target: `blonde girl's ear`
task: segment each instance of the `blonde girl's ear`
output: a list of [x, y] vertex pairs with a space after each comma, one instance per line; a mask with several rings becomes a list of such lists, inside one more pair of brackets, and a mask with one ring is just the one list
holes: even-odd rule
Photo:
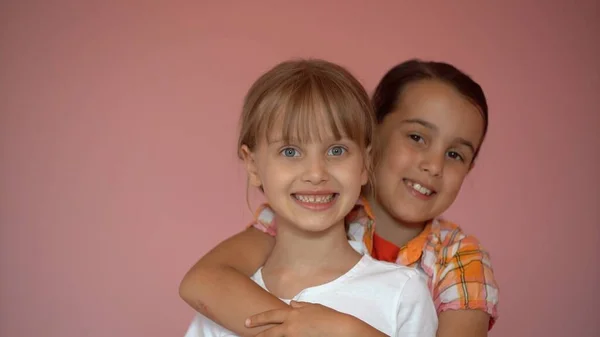
[[247, 145], [242, 145], [240, 149], [240, 154], [244, 162], [248, 177], [249, 184], [255, 187], [259, 188], [262, 184], [260, 177], [258, 173], [258, 170], [255, 159], [255, 154], [249, 149]]
[[370, 182], [372, 173], [372, 146], [370, 145], [365, 149], [364, 154], [364, 166], [361, 175], [361, 185], [365, 185]]

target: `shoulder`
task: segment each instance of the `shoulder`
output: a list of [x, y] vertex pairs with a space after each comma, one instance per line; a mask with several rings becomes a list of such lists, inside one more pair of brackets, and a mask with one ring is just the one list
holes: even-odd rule
[[437, 245], [438, 259], [439, 264], [445, 264], [458, 257], [466, 257], [481, 261], [487, 265], [491, 265], [488, 252], [481, 243], [475, 236], [466, 234], [457, 224], [441, 218], [435, 220], [432, 224], [432, 237], [428, 241], [427, 245]]
[[377, 295], [371, 297], [381, 303], [385, 301], [389, 304], [387, 313], [393, 326], [395, 336], [417, 336], [435, 336], [438, 323], [437, 313], [425, 277], [418, 269], [387, 262], [373, 260], [371, 266], [371, 273], [376, 280], [371, 281], [371, 287], [376, 289]]
[[433, 309], [433, 304], [430, 292], [427, 287], [427, 282], [425, 276], [417, 269], [393, 263], [381, 261], [375, 259], [368, 255], [364, 255], [361, 261], [362, 267], [349, 278], [349, 283], [344, 287], [347, 291], [360, 292], [360, 296], [377, 302], [379, 306], [383, 308], [394, 317], [400, 307], [408, 308], [418, 306], [424, 303], [430, 303]]

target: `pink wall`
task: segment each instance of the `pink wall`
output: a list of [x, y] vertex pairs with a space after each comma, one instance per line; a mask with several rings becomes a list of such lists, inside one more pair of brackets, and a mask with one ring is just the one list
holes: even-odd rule
[[451, 61], [471, 74], [485, 87], [491, 107], [491, 130], [479, 163], [449, 215], [482, 240], [492, 255], [501, 289], [501, 317], [491, 336], [529, 337], [596, 336], [600, 328], [593, 303], [599, 301], [599, 178], [600, 76], [598, 39], [600, 11], [598, 1], [510, 2], [458, 4], [408, 1], [346, 1], [342, 7], [329, 0], [283, 6], [276, 1], [249, 2], [235, 1], [119, 1], [120, 5], [107, 5], [105, 1], [1, 1], [0, 16], [0, 337], [26, 337], [182, 336], [193, 313], [178, 297], [178, 283], [189, 266], [219, 240], [241, 229], [250, 218], [244, 202], [245, 177], [235, 157], [236, 122], [244, 92], [259, 73], [280, 60], [295, 56], [316, 56], [336, 61], [352, 69], [371, 91], [388, 67], [413, 56]]

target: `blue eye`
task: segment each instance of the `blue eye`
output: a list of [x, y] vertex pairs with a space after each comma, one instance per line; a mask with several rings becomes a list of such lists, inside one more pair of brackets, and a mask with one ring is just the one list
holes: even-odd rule
[[344, 154], [346, 150], [346, 149], [340, 146], [334, 146], [328, 150], [328, 155], [333, 156], [340, 156]]
[[457, 160], [464, 161], [463, 157], [461, 155], [454, 151], [449, 151], [446, 155], [452, 159]]
[[288, 157], [295, 157], [299, 156], [299, 152], [296, 149], [292, 148], [285, 148], [280, 152], [283, 156]]

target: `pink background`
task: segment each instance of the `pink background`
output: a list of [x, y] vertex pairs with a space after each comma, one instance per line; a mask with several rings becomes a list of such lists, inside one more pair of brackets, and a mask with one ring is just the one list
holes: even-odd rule
[[485, 87], [491, 108], [491, 127], [480, 161], [448, 215], [478, 237], [491, 252], [501, 290], [500, 319], [491, 336], [529, 337], [598, 336], [600, 325], [593, 304], [599, 300], [600, 135], [600, 65], [600, 10], [598, 1], [504, 1], [490, 2], [344, 1], [304, 1], [283, 5], [276, 1], [121, 1], [116, 6], [103, 1], [12, 1], [0, 4], [0, 337], [182, 336], [193, 314], [178, 296], [178, 282], [193, 262], [219, 241], [241, 229], [251, 218], [245, 203], [245, 176], [235, 156], [236, 124], [244, 92], [260, 73], [281, 60], [296, 56], [322, 57], [349, 67], [371, 91], [386, 69], [410, 57], [450, 61], [472, 75]]

